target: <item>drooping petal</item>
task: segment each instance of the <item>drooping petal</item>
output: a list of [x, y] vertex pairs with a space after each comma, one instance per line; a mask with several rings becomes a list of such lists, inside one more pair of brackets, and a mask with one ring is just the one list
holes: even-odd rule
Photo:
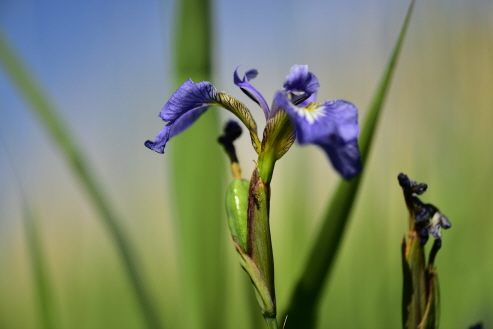
[[308, 71], [308, 65], [294, 65], [287, 76], [283, 86], [285, 91], [292, 94], [291, 102], [296, 105], [302, 101], [309, 97], [313, 94], [319, 89], [320, 85], [316, 76], [312, 73]]
[[212, 105], [215, 101], [216, 88], [211, 83], [206, 81], [195, 83], [190, 79], [182, 84], [165, 105], [161, 111], [159, 116], [165, 121], [172, 122], [185, 113], [206, 106]]
[[188, 112], [184, 114], [174, 121], [170, 130], [170, 134], [169, 138], [171, 138], [189, 128], [208, 108], [208, 106], [198, 108]]
[[[217, 92], [216, 88], [211, 83], [204, 81], [205, 82], [194, 83], [191, 79], [182, 85], [171, 97], [161, 111], [160, 116], [163, 120], [172, 122], [185, 113], [204, 107], [212, 105], [216, 105], [228, 110], [234, 114], [243, 122], [250, 132], [252, 142], [257, 151], [260, 144], [257, 135], [257, 127], [252, 115], [246, 106], [225, 92]], [[251, 77], [254, 72], [251, 72], [247, 74]]]
[[164, 149], [166, 144], [169, 139], [169, 135], [170, 125], [165, 125], [167, 126], [163, 127], [156, 137], [155, 141], [147, 140], [144, 145], [148, 148], [158, 153], [164, 154]]
[[164, 120], [168, 122], [166, 126], [158, 133], [154, 142], [149, 140], [145, 142], [145, 146], [158, 153], [164, 153], [164, 149], [166, 144], [169, 139], [185, 130], [193, 124], [207, 109], [215, 100], [216, 89], [210, 82], [203, 82], [195, 83], [190, 79], [181, 85], [173, 94], [160, 112], [159, 116]]
[[258, 75], [258, 71], [256, 69], [252, 69], [247, 71], [242, 79], [239, 78], [238, 71], [239, 65], [234, 72], [234, 84], [238, 86], [246, 95], [260, 106], [263, 110], [267, 119], [269, 115], [269, 107], [267, 103], [261, 93], [249, 83], [249, 80], [254, 78]]
[[208, 106], [194, 109], [189, 112], [185, 113], [179, 117], [173, 122], [168, 123], [158, 134], [154, 142], [149, 140], [145, 142], [145, 146], [154, 151], [158, 153], [164, 153], [164, 149], [168, 140], [176, 135], [177, 135], [190, 127], [208, 108]]
[[250, 112], [243, 104], [224, 92], [217, 92], [216, 88], [210, 83], [205, 81], [203, 82], [195, 83], [191, 80], [188, 80], [179, 87], [173, 94], [161, 111], [159, 115], [163, 120], [168, 122], [166, 126], [161, 130], [154, 142], [146, 140], [145, 145], [149, 148], [159, 153], [164, 153], [164, 147], [169, 139], [185, 130], [193, 124], [198, 118], [202, 114], [206, 111], [209, 106], [214, 105], [220, 106], [230, 111], [238, 117], [245, 125], [249, 130], [252, 141], [257, 152], [260, 146], [256, 130], [257, 130], [256, 124]]
[[344, 178], [349, 179], [361, 171], [360, 155], [357, 143], [359, 128], [357, 121], [357, 109], [352, 103], [341, 100], [335, 100], [326, 102], [322, 104], [312, 103], [303, 108], [299, 108], [290, 102], [286, 94], [282, 92], [278, 92], [275, 97], [275, 101], [280, 108], [284, 109], [295, 126], [297, 138], [300, 144], [305, 144], [309, 143], [318, 145], [325, 151], [334, 167]]
[[360, 173], [362, 169], [360, 158], [360, 154], [357, 142], [356, 140], [342, 145], [337, 145], [330, 143], [315, 143], [318, 145], [326, 152], [332, 164], [336, 170], [338, 172], [346, 179], [350, 179]]

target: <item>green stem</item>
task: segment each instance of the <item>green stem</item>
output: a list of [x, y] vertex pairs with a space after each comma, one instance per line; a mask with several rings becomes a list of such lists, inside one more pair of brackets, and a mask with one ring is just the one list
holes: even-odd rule
[[278, 329], [278, 326], [276, 318], [270, 317], [264, 317], [265, 321], [266, 321], [267, 327], [269, 329]]
[[268, 309], [262, 309], [264, 317], [275, 317], [276, 313], [276, 304], [274, 274], [274, 263], [272, 245], [270, 232], [269, 217], [270, 191], [269, 186], [262, 181], [258, 168], [255, 168], [250, 182], [248, 208], [248, 221], [247, 226], [248, 232], [247, 239], [247, 251], [250, 256], [258, 268], [269, 293], [272, 303]]
[[263, 182], [270, 183], [273, 174], [274, 168], [276, 161], [277, 161], [274, 153], [272, 152], [262, 152], [259, 157], [258, 162], [259, 174]]

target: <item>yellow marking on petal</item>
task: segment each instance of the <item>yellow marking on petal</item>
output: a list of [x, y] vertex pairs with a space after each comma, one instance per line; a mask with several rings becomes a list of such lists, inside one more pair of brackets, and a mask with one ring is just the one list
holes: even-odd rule
[[322, 117], [326, 115], [324, 113], [322, 110], [321, 103], [314, 102], [310, 102], [306, 107], [302, 108], [295, 107], [296, 111], [301, 117], [305, 118], [308, 123], [311, 124], [318, 120]]

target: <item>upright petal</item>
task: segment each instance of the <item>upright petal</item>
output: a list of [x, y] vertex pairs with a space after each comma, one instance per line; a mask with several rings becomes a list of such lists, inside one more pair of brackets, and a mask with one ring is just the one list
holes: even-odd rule
[[247, 71], [242, 79], [239, 78], [237, 71], [239, 66], [234, 70], [234, 82], [246, 95], [260, 106], [263, 110], [267, 119], [269, 115], [269, 107], [267, 103], [261, 93], [249, 83], [249, 80], [254, 78], [258, 75], [258, 71], [256, 69], [252, 69]]
[[312, 73], [308, 71], [308, 65], [294, 65], [287, 76], [283, 86], [285, 91], [286, 91], [292, 95], [291, 102], [296, 105], [300, 103], [305, 100], [313, 94], [319, 89], [320, 85], [316, 76]]
[[352, 103], [341, 100], [328, 101], [322, 104], [316, 103], [310, 103], [306, 107], [300, 108], [292, 104], [288, 99], [285, 93], [279, 92], [275, 96], [275, 101], [280, 108], [284, 109], [295, 126], [297, 138], [300, 144], [305, 144], [310, 143], [318, 145], [325, 151], [336, 170], [346, 179], [350, 179], [361, 171], [360, 155], [357, 143], [359, 128], [357, 121], [357, 109]]

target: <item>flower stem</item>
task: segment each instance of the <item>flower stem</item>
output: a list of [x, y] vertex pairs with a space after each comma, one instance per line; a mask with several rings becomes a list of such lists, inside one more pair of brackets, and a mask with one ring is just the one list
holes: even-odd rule
[[264, 318], [266, 322], [267, 326], [268, 329], [278, 329], [278, 326], [277, 321], [275, 317], [270, 317], [266, 316]]
[[264, 183], [260, 176], [258, 168], [255, 169], [250, 182], [248, 208], [248, 220], [247, 227], [248, 231], [247, 252], [254, 261], [260, 272], [263, 281], [269, 292], [270, 299], [273, 303], [266, 309], [262, 308], [263, 317], [275, 317], [276, 311], [276, 303], [274, 277], [274, 263], [272, 246], [269, 223], [269, 215], [270, 193], [269, 185]]

